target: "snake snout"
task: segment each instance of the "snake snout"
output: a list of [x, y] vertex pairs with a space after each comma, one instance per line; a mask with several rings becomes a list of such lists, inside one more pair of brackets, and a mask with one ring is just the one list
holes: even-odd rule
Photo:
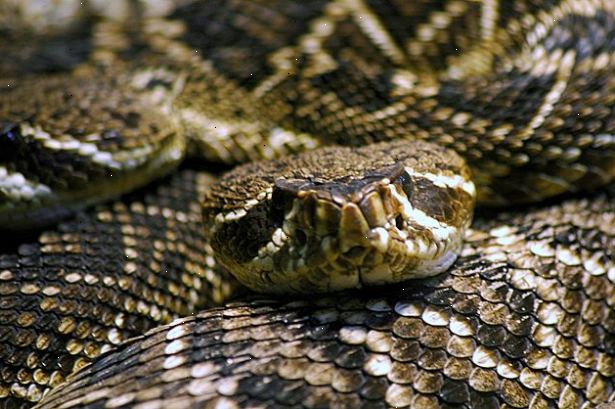
[[[299, 274], [309, 277], [317, 277], [313, 285], [317, 287], [322, 281], [327, 283], [327, 290], [335, 290], [357, 287], [367, 284], [382, 284], [439, 274], [448, 268], [454, 261], [460, 249], [463, 231], [469, 215], [464, 216], [466, 220], [456, 220], [460, 225], [448, 225], [441, 208], [431, 208], [432, 214], [421, 207], [420, 203], [413, 203], [413, 196], [420, 199], [425, 194], [438, 198], [438, 190], [450, 188], [429, 183], [410, 169], [406, 169], [402, 162], [394, 165], [368, 171], [362, 177], [327, 182], [314, 180], [282, 179], [275, 182], [274, 197], [280, 207], [285, 209], [280, 231], [286, 239], [284, 250], [273, 257], [274, 263], [289, 276]], [[471, 192], [466, 192], [465, 199], [471, 201]]]
[[464, 226], [451, 226], [434, 218], [434, 214], [426, 213], [413, 204], [412, 196], [415, 182], [403, 166], [396, 172], [395, 177], [384, 179], [372, 185], [372, 189], [367, 190], [358, 201], [343, 206], [339, 233], [339, 258], [356, 267], [358, 284], [382, 284], [435, 275], [445, 271], [454, 261], [460, 249]]

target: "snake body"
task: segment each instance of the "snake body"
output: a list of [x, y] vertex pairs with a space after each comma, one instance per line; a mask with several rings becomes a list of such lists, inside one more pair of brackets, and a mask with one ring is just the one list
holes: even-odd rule
[[[440, 3], [365, 0], [265, 1], [88, 2], [60, 1], [53, 8], [8, 0], [0, 1], [0, 43], [5, 57], [0, 64], [0, 226], [10, 230], [47, 226], [68, 215], [73, 218], [0, 257], [0, 405], [9, 407], [42, 400], [41, 407], [342, 406], [589, 407], [610, 399], [613, 391], [613, 192], [591, 193], [615, 178], [615, 78], [612, 74], [615, 43], [615, 4], [608, 0], [483, 2], [451, 0]], [[222, 302], [241, 288], [227, 270], [254, 290], [273, 292], [319, 292], [438, 275], [397, 285], [307, 301], [270, 301], [255, 299], [211, 309], [141, 335], [146, 330]], [[186, 155], [229, 165], [249, 161], [216, 182], [191, 161], [177, 175], [116, 202], [88, 210], [81, 209], [131, 191], [176, 168]], [[475, 190], [479, 204], [502, 205], [533, 203], [565, 193], [582, 193], [590, 197], [494, 216], [492, 211], [481, 211], [454, 266], [464, 228], [470, 223]], [[92, 365], [61, 384], [71, 373], [94, 360]]]
[[612, 192], [589, 199], [574, 200], [521, 213], [508, 213], [489, 220], [480, 217], [467, 235], [466, 248], [457, 263], [446, 273], [433, 278], [314, 299], [253, 299], [236, 302], [183, 318], [132, 339], [70, 378], [69, 382], [48, 394], [40, 408], [62, 408], [285, 407], [323, 408], [392, 407], [435, 408], [446, 407], [501, 408], [590, 408], [612, 399], [615, 388], [614, 315], [613, 252], [615, 248], [615, 197]]

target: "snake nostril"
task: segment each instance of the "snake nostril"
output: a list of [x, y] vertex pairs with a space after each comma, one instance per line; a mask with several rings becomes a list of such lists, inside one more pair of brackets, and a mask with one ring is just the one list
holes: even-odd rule
[[404, 226], [404, 220], [402, 215], [400, 214], [401, 215], [397, 215], [395, 219], [395, 224], [397, 228], [397, 229], [401, 230]]

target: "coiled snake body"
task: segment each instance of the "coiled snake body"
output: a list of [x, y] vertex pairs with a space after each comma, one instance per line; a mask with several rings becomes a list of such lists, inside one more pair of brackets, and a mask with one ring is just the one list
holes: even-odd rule
[[[610, 185], [615, 175], [615, 4], [609, 0], [407, 2], [367, 0], [261, 1], [89, 2], [59, 1], [52, 4], [0, 0], [0, 223], [6, 236], [22, 229], [33, 231], [0, 257], [0, 408], [39, 403], [40, 407], [475, 407], [593, 407], [614, 397], [615, 193]], [[332, 296], [270, 300], [247, 294], [227, 270], [253, 289], [274, 293], [346, 291]], [[274, 158], [241, 166], [217, 181], [203, 170], [203, 162], [229, 164]], [[481, 205], [524, 205], [500, 214], [484, 207], [461, 243], [475, 197]], [[244, 299], [219, 307], [233, 295]], [[179, 166], [174, 175], [152, 182]], [[563, 200], [561, 194], [584, 195]]]

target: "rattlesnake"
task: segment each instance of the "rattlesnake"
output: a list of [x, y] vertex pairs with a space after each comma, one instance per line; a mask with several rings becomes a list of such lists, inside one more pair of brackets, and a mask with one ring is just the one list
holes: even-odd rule
[[[41, 407], [184, 407], [188, 405], [346, 407], [372, 406], [575, 407], [605, 402], [613, 392], [613, 306], [614, 191], [591, 192], [612, 182], [615, 172], [614, 91], [615, 4], [607, 0], [484, 2], [451, 0], [436, 4], [365, 0], [263, 1], [89, 2], [59, 1], [50, 8], [43, 3], [0, 1], [2, 89], [0, 93], [0, 223], [7, 232], [25, 228], [35, 231], [0, 257], [0, 406], [38, 401], [76, 369], [96, 360], [43, 400]], [[323, 211], [325, 223], [337, 217], [326, 203], [358, 203], [381, 189], [396, 197], [366, 207], [395, 204], [412, 210], [388, 211], [380, 231], [370, 225], [380, 212], [363, 211], [375, 239], [363, 239], [356, 217], [344, 225], [342, 213], [340, 246], [314, 244], [313, 232], [330, 232], [331, 226], [288, 216], [313, 212], [293, 207], [299, 198]], [[267, 301], [256, 296], [181, 319], [117, 346], [129, 337], [177, 317], [189, 315], [245, 290], [212, 258], [212, 247], [222, 265], [260, 291], [323, 291], [419, 277], [426, 271], [435, 277], [304, 301]], [[381, 270], [379, 261], [353, 278], [335, 276], [350, 263], [369, 264], [370, 255], [356, 251], [358, 245], [373, 245], [384, 255], [392, 246], [389, 234], [410, 228], [430, 238], [409, 243], [415, 253], [443, 256], [435, 264], [411, 258], [411, 268]], [[498, 205], [534, 203], [546, 199], [558, 202], [501, 214], [482, 208], [456, 263], [448, 247], [429, 249], [440, 228], [455, 232], [445, 237], [458, 252], [460, 233], [469, 221], [474, 190], [459, 158], [440, 147], [452, 148], [468, 162], [481, 204]], [[254, 266], [300, 272], [296, 251], [265, 262], [267, 254], [278, 254], [289, 231], [307, 264], [344, 252], [308, 279], [261, 273], [251, 282]], [[202, 162], [234, 163], [280, 157], [280, 161], [248, 164], [218, 181], [202, 171]], [[147, 188], [91, 210], [81, 209], [148, 184]], [[176, 175], [151, 185], [150, 181], [176, 168], [186, 154], [192, 157]], [[368, 145], [364, 148], [323, 147], [297, 157], [290, 154], [331, 144]], [[589, 198], [550, 199], [563, 193], [583, 193]], [[431, 185], [432, 191], [406, 188], [408, 178], [412, 186]], [[417, 154], [417, 168], [400, 158]], [[400, 257], [393, 255], [386, 265], [395, 266]], [[271, 215], [279, 230], [265, 223]], [[58, 227], [47, 227], [68, 216]]]

